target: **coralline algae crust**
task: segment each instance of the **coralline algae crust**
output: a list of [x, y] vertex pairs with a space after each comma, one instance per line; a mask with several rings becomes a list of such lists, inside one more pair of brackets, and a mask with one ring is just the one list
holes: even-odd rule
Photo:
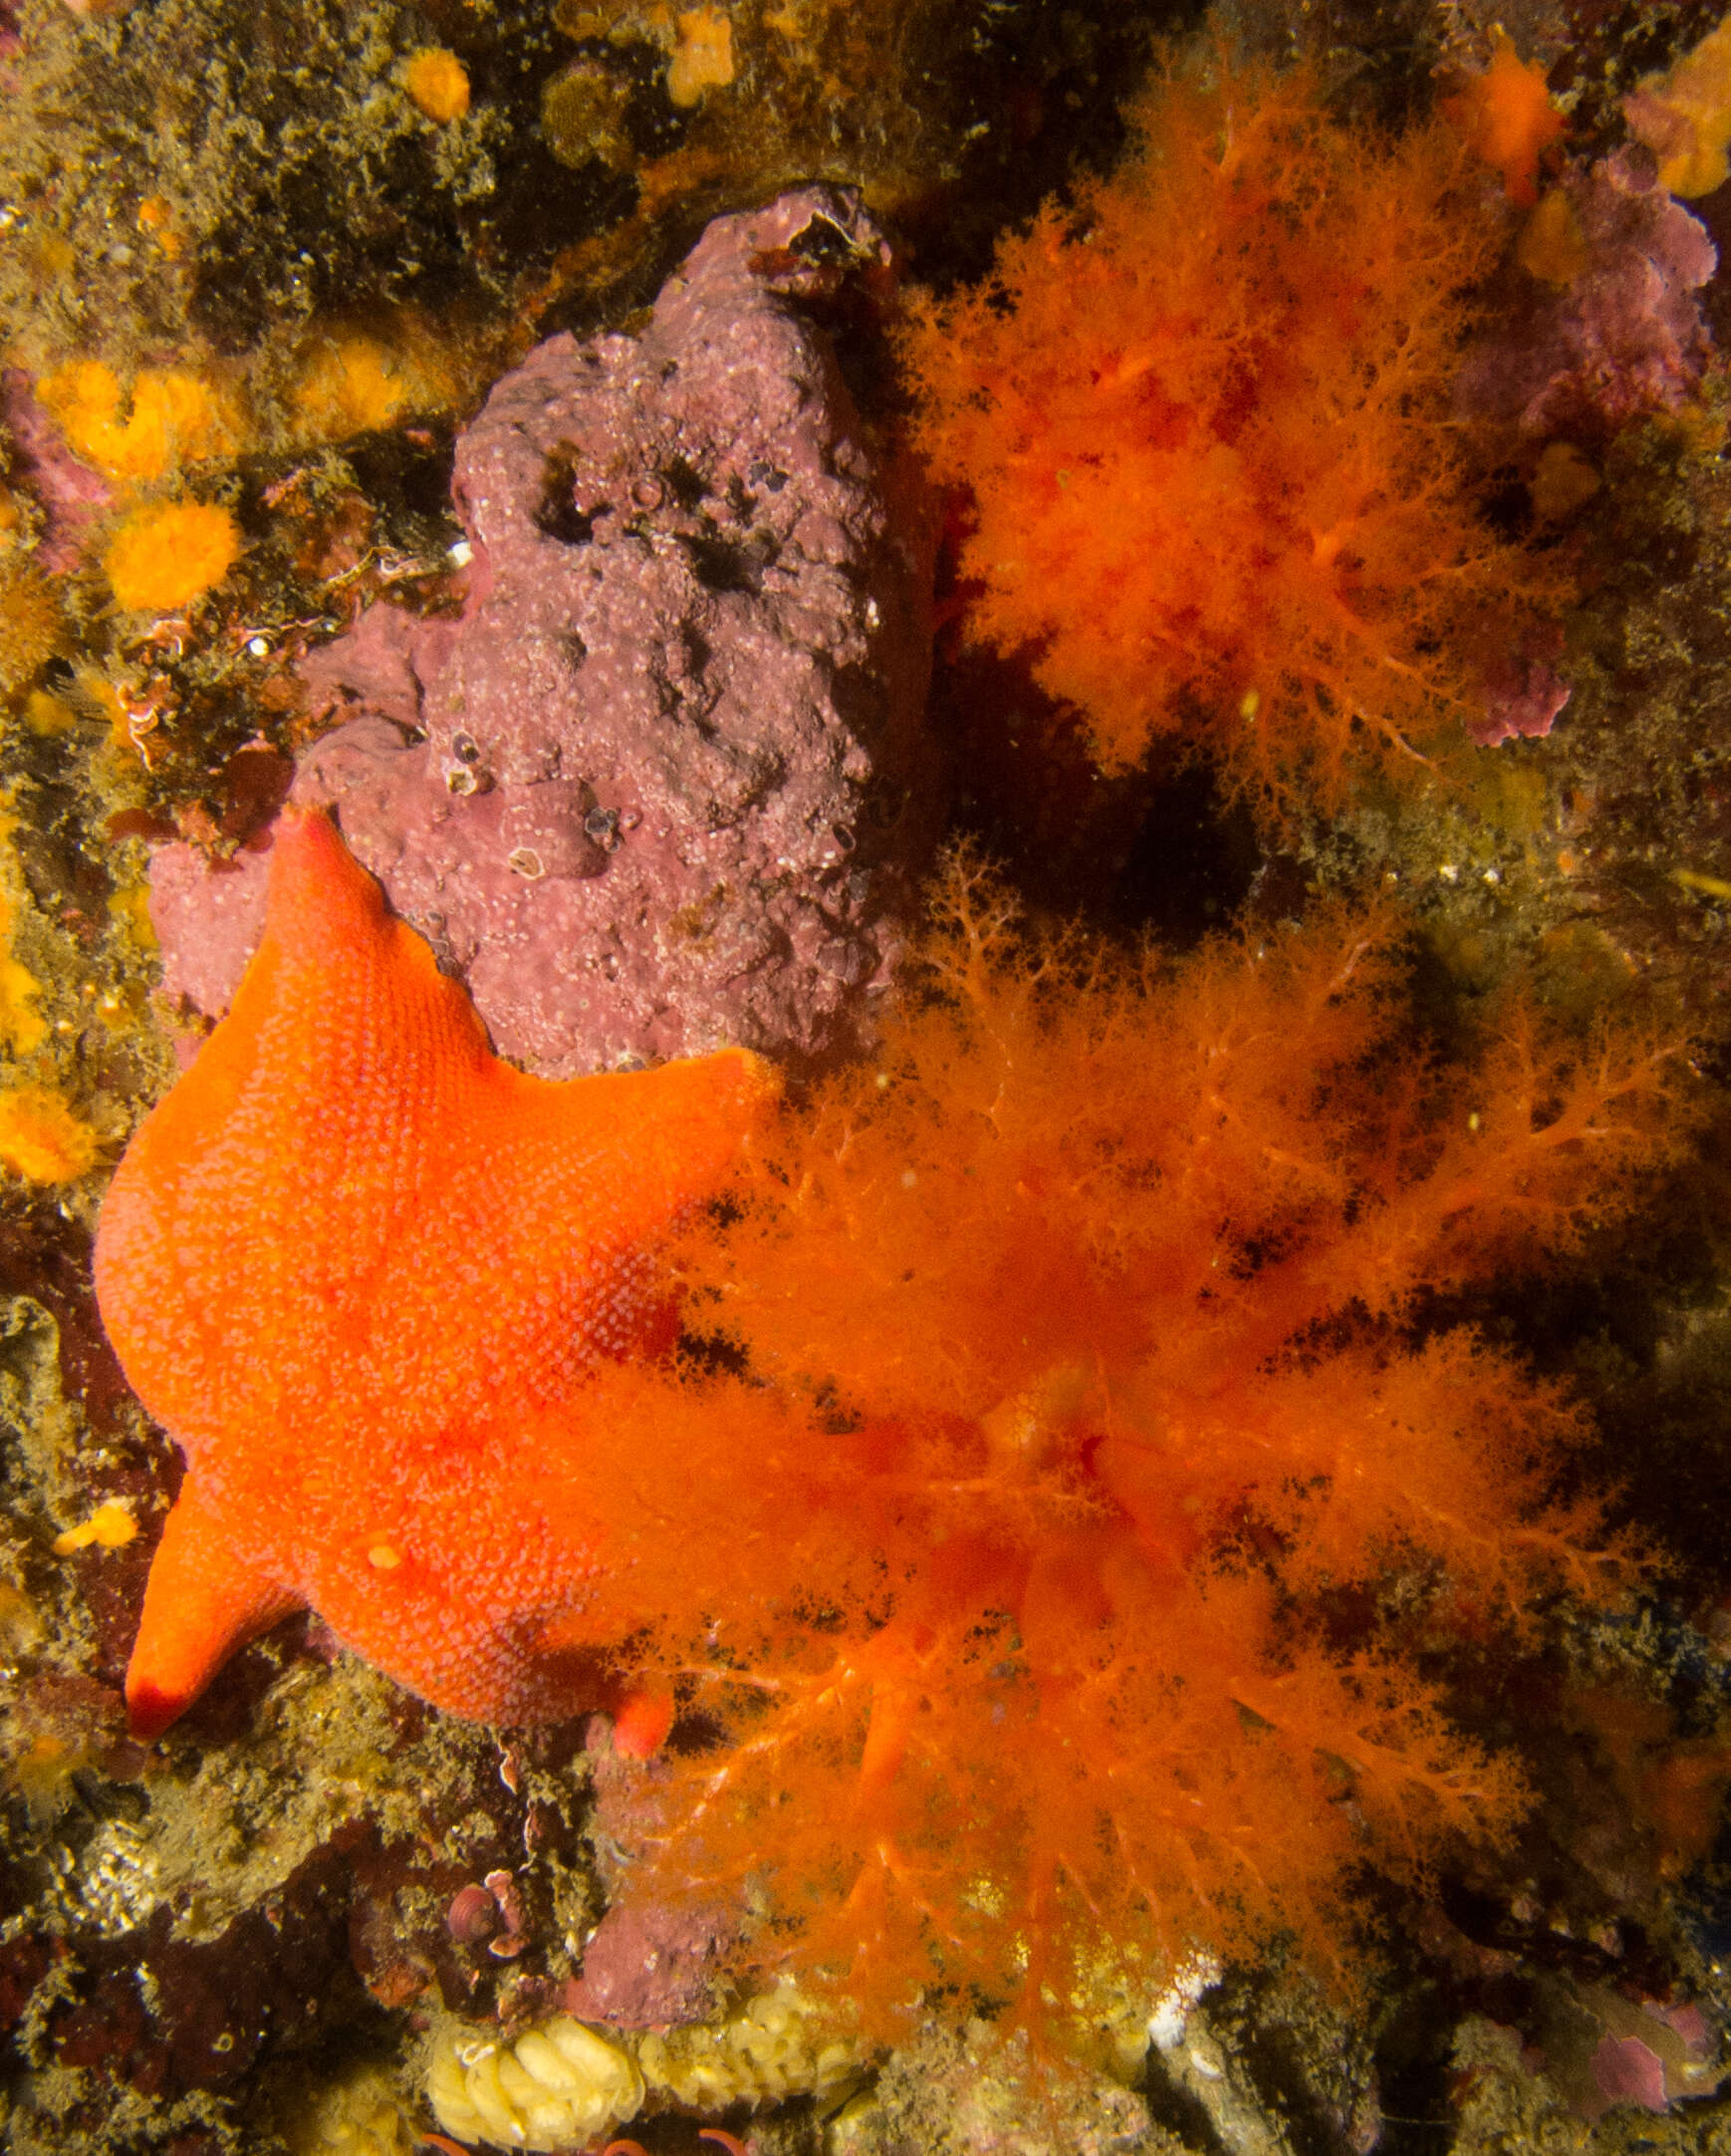
[[[458, 442], [453, 492], [473, 553], [463, 618], [421, 621], [379, 606], [304, 668], [315, 697], [346, 718], [303, 758], [295, 798], [334, 805], [351, 848], [465, 980], [500, 1052], [552, 1077], [733, 1042], [796, 1055], [817, 1053], [886, 974], [896, 943], [878, 870], [907, 852], [930, 802], [917, 747], [928, 660], [929, 519], [874, 455], [825, 338], [800, 303], [886, 277], [889, 251], [850, 194], [809, 187], [751, 213], [717, 219], [661, 294], [641, 337], [550, 338], [499, 383]], [[167, 986], [210, 1010], [231, 991], [263, 880], [256, 856], [223, 873], [175, 845], [156, 856], [152, 897]]]

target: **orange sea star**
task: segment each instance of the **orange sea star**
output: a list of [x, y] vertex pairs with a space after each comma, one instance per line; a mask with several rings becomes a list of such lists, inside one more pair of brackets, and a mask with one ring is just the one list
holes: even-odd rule
[[187, 1454], [188, 1472], [154, 1559], [126, 1686], [135, 1728], [152, 1735], [178, 1716], [232, 1650], [294, 1608], [312, 1605], [367, 1658], [448, 1711], [501, 1722], [543, 1718], [597, 1703], [569, 1659], [599, 1562], [573, 1466], [581, 1458], [583, 1390], [598, 1360], [654, 1351], [672, 1326], [648, 1257], [658, 1234], [721, 1177], [775, 1089], [766, 1066], [743, 1051], [554, 1084], [497, 1061], [462, 989], [439, 974], [427, 944], [396, 919], [324, 818], [290, 816], [276, 838], [266, 932], [229, 1015], [133, 1139], [105, 1201], [95, 1261], [102, 1316], [131, 1383]]

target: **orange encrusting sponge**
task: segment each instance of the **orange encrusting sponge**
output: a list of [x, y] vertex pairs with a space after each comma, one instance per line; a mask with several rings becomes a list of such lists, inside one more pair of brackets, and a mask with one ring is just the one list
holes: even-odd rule
[[1508, 201], [1517, 208], [1530, 209], [1539, 201], [1538, 178], [1541, 159], [1567, 133], [1567, 121], [1550, 97], [1544, 69], [1536, 63], [1522, 63], [1509, 35], [1499, 25], [1490, 32], [1490, 62], [1484, 71], [1470, 78], [1456, 95], [1444, 101], [1442, 111], [1477, 157], [1500, 173]]

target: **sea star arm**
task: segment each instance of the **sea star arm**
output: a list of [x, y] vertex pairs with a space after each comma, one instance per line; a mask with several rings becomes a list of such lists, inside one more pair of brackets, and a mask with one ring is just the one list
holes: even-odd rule
[[195, 1472], [190, 1472], [170, 1513], [148, 1578], [140, 1625], [126, 1673], [125, 1692], [131, 1729], [138, 1738], [153, 1739], [174, 1721], [235, 1649], [265, 1630], [300, 1603], [297, 1596], [236, 1557], [201, 1489]]
[[95, 1261], [103, 1318], [139, 1398], [187, 1454], [188, 1478], [152, 1569], [127, 1687], [134, 1728], [155, 1735], [190, 1702], [229, 1652], [292, 1608], [315, 1605], [340, 1638], [445, 1709], [482, 1719], [547, 1720], [595, 1697], [599, 1676], [531, 1640], [537, 1618], [583, 1603], [598, 1557], [582, 1497], [582, 1427], [598, 1362], [652, 1356], [669, 1344], [675, 1318], [656, 1250], [683, 1210], [715, 1188], [776, 1099], [775, 1072], [746, 1050], [554, 1083], [495, 1060], [466, 995], [383, 899], [326, 818], [290, 815], [277, 831], [266, 931], [229, 1014], [135, 1135], [106, 1198]]

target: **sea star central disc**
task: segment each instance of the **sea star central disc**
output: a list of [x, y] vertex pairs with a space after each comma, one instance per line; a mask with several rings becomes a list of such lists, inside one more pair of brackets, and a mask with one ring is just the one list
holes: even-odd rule
[[130, 1144], [106, 1199], [96, 1245], [102, 1317], [134, 1390], [185, 1451], [188, 1471], [153, 1563], [125, 1687], [135, 1729], [154, 1735], [182, 1711], [233, 1649], [295, 1607], [312, 1606], [360, 1653], [442, 1708], [482, 1720], [542, 1720], [588, 1707], [569, 1655], [604, 1551], [580, 1488], [585, 1384], [597, 1362], [665, 1347], [672, 1319], [652, 1267], [653, 1246], [683, 1208], [715, 1187], [776, 1091], [768, 1067], [744, 1051], [553, 1083], [498, 1061], [465, 995], [382, 899], [325, 818], [289, 815], [278, 828], [265, 933], [230, 1012]]

